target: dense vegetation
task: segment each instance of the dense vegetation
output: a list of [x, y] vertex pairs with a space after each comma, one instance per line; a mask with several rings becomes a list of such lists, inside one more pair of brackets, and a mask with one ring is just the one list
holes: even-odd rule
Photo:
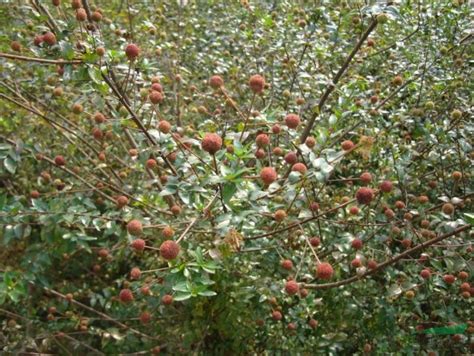
[[0, 3], [0, 347], [2, 353], [105, 354], [371, 354], [467, 354], [474, 351], [472, 239], [472, 160], [472, 40], [469, 5], [461, 1], [279, 1], [33, 0]]

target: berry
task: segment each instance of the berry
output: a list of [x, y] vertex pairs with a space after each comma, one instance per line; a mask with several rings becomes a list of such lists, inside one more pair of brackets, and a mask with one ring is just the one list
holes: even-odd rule
[[214, 89], [218, 89], [224, 86], [224, 82], [222, 78], [218, 75], [213, 75], [209, 80], [209, 85]]
[[174, 234], [174, 230], [169, 226], [167, 226], [163, 228], [162, 233], [164, 237], [168, 239], [172, 237]]
[[180, 248], [178, 244], [174, 241], [170, 240], [166, 240], [161, 244], [160, 249], [160, 253], [163, 258], [167, 260], [171, 260], [175, 259], [178, 255], [180, 251]]
[[291, 260], [287, 259], [281, 262], [281, 267], [286, 270], [291, 270], [293, 268], [293, 264]]
[[269, 185], [274, 182], [277, 178], [277, 174], [274, 168], [272, 167], [264, 167], [261, 171], [260, 173], [260, 177], [264, 183], [265, 185]]
[[158, 104], [162, 102], [164, 98], [162, 94], [160, 92], [153, 90], [149, 95], [149, 99], [152, 104]]
[[462, 283], [460, 287], [461, 291], [465, 292], [468, 291], [469, 293], [471, 286], [470, 288], [470, 284], [466, 282], [465, 282], [463, 283]]
[[275, 123], [272, 127], [272, 133], [277, 134], [279, 134], [281, 132], [281, 128], [280, 125], [276, 124]]
[[256, 138], [256, 143], [258, 147], [264, 147], [269, 145], [270, 141], [269, 136], [265, 134], [258, 134]]
[[116, 200], [116, 205], [118, 209], [122, 208], [127, 205], [128, 205], [129, 201], [129, 199], [125, 196], [118, 196]]
[[360, 175], [360, 181], [364, 184], [369, 184], [372, 180], [372, 176], [369, 172], [365, 172]]
[[132, 291], [129, 289], [122, 289], [119, 294], [119, 298], [122, 302], [126, 303], [130, 302], [134, 300], [134, 297]]
[[149, 312], [145, 311], [146, 312], [142, 312], [139, 319], [142, 324], [146, 324], [150, 322], [151, 318], [151, 314]]
[[152, 169], [156, 167], [157, 165], [157, 161], [154, 159], [148, 159], [146, 162], [146, 166], [148, 169]]
[[359, 204], [369, 204], [372, 200], [374, 196], [373, 191], [371, 188], [362, 187], [361, 189], [360, 187], [356, 193], [356, 198]]
[[56, 156], [54, 161], [57, 166], [64, 166], [66, 163], [65, 158], [63, 156], [59, 155], [57, 156]]
[[72, 0], [71, 3], [71, 7], [74, 9], [78, 9], [82, 7], [82, 1], [80, 0]]
[[285, 118], [285, 122], [287, 126], [291, 129], [295, 129], [299, 126], [300, 122], [300, 118], [298, 115], [294, 114], [288, 114]]
[[318, 211], [320, 207], [318, 203], [316, 202], [311, 202], [309, 205], [309, 209], [312, 211]]
[[320, 244], [320, 238], [318, 237], [313, 237], [309, 240], [312, 247], [318, 247]]
[[274, 214], [274, 219], [279, 222], [283, 221], [287, 216], [285, 210], [279, 209]]
[[299, 286], [297, 282], [293, 280], [289, 280], [291, 281], [287, 281], [285, 286], [285, 290], [289, 295], [293, 295], [299, 292]]
[[449, 203], [445, 203], [442, 207], [443, 214], [444, 213], [448, 215], [452, 214], [454, 212], [454, 208], [453, 204]]
[[180, 206], [175, 204], [176, 205], [173, 205], [170, 209], [170, 210], [173, 214], [174, 215], [176, 216], [180, 214], [181, 212], [181, 208]]
[[222, 145], [222, 140], [220, 136], [214, 133], [207, 133], [202, 140], [202, 141], [201, 145], [203, 150], [211, 154], [215, 154], [217, 151], [221, 149]]
[[361, 259], [359, 258], [355, 258], [351, 261], [351, 265], [355, 268], [357, 268], [361, 266], [362, 264]]
[[42, 43], [44, 42], [44, 36], [41, 35], [37, 35], [35, 36], [33, 41], [34, 45], [38, 46]]
[[294, 152], [288, 152], [285, 156], [284, 158], [285, 162], [292, 165], [296, 163], [297, 161], [297, 154]]
[[330, 280], [334, 272], [333, 268], [329, 263], [325, 262], [321, 263], [317, 266], [317, 277], [324, 280]]
[[466, 280], [469, 276], [470, 275], [466, 272], [464, 271], [460, 271], [462, 272], [459, 272], [458, 277], [462, 280]]
[[279, 147], [275, 147], [274, 149], [273, 147], [272, 153], [276, 156], [282, 156], [283, 154], [283, 150]]
[[105, 116], [101, 113], [97, 112], [98, 113], [95, 113], [93, 118], [96, 123], [99, 124], [104, 123], [106, 120]]
[[258, 159], [263, 159], [266, 155], [266, 154], [265, 150], [261, 149], [257, 149], [257, 151], [255, 153], [255, 157]]
[[255, 74], [257, 75], [252, 75], [249, 80], [249, 86], [252, 91], [256, 94], [261, 94], [263, 91], [265, 87], [265, 80], [261, 75]]
[[455, 281], [455, 277], [453, 275], [449, 274], [445, 275], [443, 277], [444, 282], [448, 284], [453, 284]]
[[307, 289], [303, 288], [301, 289], [300, 290], [300, 297], [302, 298], [306, 298], [308, 296], [309, 292]]
[[107, 249], [103, 248], [99, 250], [98, 253], [99, 257], [104, 258], [105, 258], [109, 255], [109, 251]]
[[35, 191], [31, 191], [30, 196], [33, 199], [38, 199], [40, 197], [40, 193], [38, 191], [34, 190]]
[[387, 14], [385, 13], [380, 13], [379, 15], [378, 13], [376, 20], [377, 18], [377, 22], [380, 22], [378, 23], [383, 24], [387, 22], [388, 20], [389, 19]]
[[82, 105], [78, 103], [74, 103], [72, 107], [72, 112], [77, 115], [81, 114], [83, 111], [84, 110]]
[[318, 321], [314, 319], [311, 318], [308, 322], [308, 325], [313, 329], [315, 329], [318, 325]]
[[399, 75], [398, 75], [394, 77], [392, 81], [392, 84], [396, 86], [399, 86], [403, 84], [403, 78]]
[[171, 125], [168, 121], [164, 120], [161, 120], [159, 123], [158, 128], [160, 132], [167, 134], [171, 131]]
[[363, 243], [361, 239], [356, 238], [356, 239], [353, 240], [351, 244], [352, 248], [356, 249], [357, 250], [361, 249], [363, 245]]
[[132, 43], [133, 44], [128, 44], [125, 49], [125, 53], [127, 57], [129, 60], [133, 60], [137, 58], [139, 56], [140, 52], [140, 48], [136, 45]]
[[85, 10], [86, 9], [80, 8], [76, 10], [76, 20], [80, 22], [82, 22], [86, 20], [87, 18], [87, 14]]
[[17, 41], [12, 41], [10, 45], [10, 46], [12, 50], [17, 52], [21, 52], [21, 44]]
[[395, 203], [395, 207], [398, 209], [400, 209], [400, 210], [405, 208], [406, 206], [404, 202], [400, 201], [396, 201]]
[[427, 279], [431, 277], [431, 271], [428, 269], [424, 269], [420, 272], [420, 276], [424, 279]]
[[167, 294], [166, 294], [162, 297], [161, 301], [163, 305], [171, 305], [173, 302], [173, 297], [171, 295]]
[[376, 269], [378, 265], [376, 261], [374, 260], [369, 260], [367, 264], [367, 267], [371, 270], [372, 270]]
[[391, 181], [386, 180], [382, 182], [379, 187], [380, 191], [382, 191], [384, 193], [388, 193], [392, 191], [393, 185]]
[[373, 47], [375, 45], [375, 41], [373, 39], [369, 38], [367, 41], [367, 46], [369, 47]]
[[308, 137], [305, 141], [306, 146], [309, 148], [313, 148], [316, 144], [316, 140], [312, 137]]
[[307, 167], [302, 163], [297, 163], [292, 166], [292, 171], [302, 173], [300, 174], [305, 174], [307, 170]]
[[139, 220], [135, 219], [133, 220], [131, 220], [127, 225], [127, 229], [128, 233], [134, 236], [136, 236], [141, 235], [143, 231], [143, 227], [141, 222]]
[[290, 330], [296, 330], [297, 327], [295, 323], [290, 323], [287, 325], [287, 329]]
[[162, 85], [157, 82], [156, 82], [152, 84], [151, 89], [153, 91], [157, 91], [161, 93], [163, 93], [163, 89]]
[[272, 314], [272, 319], [276, 321], [280, 321], [282, 319], [282, 315], [280, 311], [273, 311]]
[[137, 267], [133, 267], [135, 268], [132, 268], [130, 273], [130, 277], [135, 280], [139, 279], [141, 275], [141, 270]]
[[455, 109], [451, 112], [450, 117], [451, 115], [451, 119], [456, 120], [460, 119], [462, 116], [462, 112], [459, 110]]
[[98, 11], [94, 11], [91, 15], [91, 17], [92, 21], [96, 22], [100, 22], [101, 21], [103, 17], [101, 13]]
[[454, 171], [452, 174], [452, 178], [457, 181], [458, 179], [459, 181], [462, 177], [462, 173], [458, 171]]
[[354, 206], [349, 209], [349, 213], [352, 215], [357, 215], [359, 212], [359, 208], [356, 206]]
[[57, 42], [57, 40], [55, 34], [51, 32], [47, 32], [41, 37], [43, 37], [43, 41], [47, 43], [48, 45], [52, 46], [56, 44]]
[[351, 140], [346, 140], [341, 143], [341, 147], [344, 151], [348, 151], [353, 149], [355, 145], [354, 144]]

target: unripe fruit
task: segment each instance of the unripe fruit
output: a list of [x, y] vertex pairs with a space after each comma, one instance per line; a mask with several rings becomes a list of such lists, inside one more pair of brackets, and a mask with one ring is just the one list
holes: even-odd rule
[[160, 253], [163, 258], [167, 260], [171, 260], [175, 259], [178, 255], [180, 251], [180, 248], [178, 244], [174, 241], [170, 240], [166, 240], [161, 244], [160, 249]]
[[312, 137], [308, 137], [305, 141], [306, 146], [309, 148], [313, 148], [316, 144], [316, 140]]
[[105, 258], [109, 255], [109, 251], [107, 249], [103, 248], [99, 250], [98, 253], [99, 257], [104, 258]]
[[257, 159], [261, 159], [265, 158], [266, 154], [266, 151], [260, 148], [261, 149], [257, 149], [256, 153], [255, 151], [255, 156]]
[[471, 288], [469, 283], [465, 282], [463, 283], [462, 283], [460, 287], [461, 291], [465, 292], [466, 291], [470, 291], [470, 287]]
[[82, 1], [80, 0], [72, 0], [71, 3], [71, 7], [74, 9], [78, 9], [82, 7]]
[[299, 292], [299, 286], [297, 282], [293, 280], [289, 280], [291, 281], [287, 281], [285, 285], [285, 290], [289, 295], [293, 295]]
[[62, 96], [63, 94], [63, 89], [60, 87], [56, 87], [53, 91], [53, 95], [57, 97]]
[[403, 84], [403, 78], [399, 75], [398, 75], [394, 77], [392, 81], [392, 84], [396, 86], [399, 86]]
[[161, 302], [164, 305], [171, 305], [173, 302], [173, 297], [171, 295], [167, 294], [166, 294], [162, 297]]
[[148, 159], [145, 164], [148, 169], [153, 169], [157, 167], [157, 165], [158, 165], [156, 160], [154, 159]]
[[221, 149], [222, 145], [222, 140], [220, 136], [214, 133], [207, 133], [202, 140], [201, 145], [203, 150], [211, 154], [214, 154]]
[[281, 267], [286, 270], [291, 270], [293, 268], [293, 264], [291, 260], [287, 259], [281, 262]]
[[263, 91], [265, 87], [265, 79], [261, 76], [257, 74], [258, 75], [252, 75], [249, 80], [249, 86], [252, 91], [256, 94], [261, 94]]
[[280, 222], [284, 220], [287, 216], [285, 210], [280, 209], [276, 211], [274, 215], [274, 219], [278, 222]]
[[359, 208], [357, 206], [353, 206], [349, 209], [349, 213], [352, 215], [357, 215], [359, 212]]
[[162, 233], [164, 237], [168, 239], [172, 237], [174, 234], [174, 230], [169, 226], [167, 226], [163, 228]]
[[458, 278], [461, 278], [459, 279], [464, 280], [468, 279], [469, 275], [467, 272], [463, 271], [461, 271], [460, 273], [459, 271]]
[[136, 236], [141, 235], [143, 232], [143, 228], [142, 224], [139, 220], [135, 219], [133, 220], [131, 220], [127, 225], [127, 230], [131, 235]]
[[383, 24], [387, 22], [388, 20], [388, 15], [385, 13], [381, 13], [377, 15], [377, 22], [381, 24]]
[[454, 171], [452, 174], [452, 178], [457, 181], [462, 179], [462, 173], [458, 171]]
[[72, 112], [77, 115], [81, 114], [83, 111], [84, 110], [82, 105], [78, 103], [74, 103], [72, 107]]
[[167, 134], [171, 131], [171, 125], [168, 121], [164, 120], [161, 120], [159, 123], [158, 128], [160, 132]]
[[406, 206], [404, 202], [400, 201], [396, 201], [395, 203], [395, 207], [398, 209], [400, 209], [400, 210], [405, 208]]
[[174, 215], [176, 216], [180, 214], [182, 209], [181, 208], [180, 206], [175, 204], [176, 205], [173, 205], [170, 209], [170, 210], [173, 214]]
[[301, 290], [300, 288], [300, 297], [302, 298], [306, 298], [308, 296], [309, 292], [307, 289], [302, 288]]
[[372, 201], [374, 196], [373, 191], [372, 189], [364, 187], [361, 188], [360, 187], [356, 193], [356, 198], [359, 204], [368, 204]]
[[369, 47], [373, 47], [375, 45], [375, 41], [373, 39], [369, 38], [367, 41], [367, 46]]
[[443, 203], [442, 210], [444, 214], [450, 215], [454, 212], [454, 208], [453, 204], [449, 203], [445, 203], [444, 205]]
[[57, 6], [56, 7], [60, 6], [61, 2], [60, 0], [52, 0], [52, 2], [53, 6]]
[[128, 303], [134, 300], [134, 297], [132, 291], [129, 289], [122, 289], [119, 294], [119, 300], [125, 303]]
[[321, 263], [317, 266], [317, 277], [324, 280], [327, 280], [331, 279], [332, 275], [333, 275], [334, 271], [332, 267], [329, 263], [325, 262]]
[[136, 45], [132, 43], [133, 44], [128, 44], [125, 49], [125, 53], [128, 59], [131, 60], [135, 60], [140, 54], [140, 48]]
[[277, 178], [277, 174], [274, 168], [272, 167], [264, 167], [261, 171], [260, 173], [260, 177], [264, 183], [265, 185], [269, 185], [274, 182]]
[[450, 117], [451, 115], [451, 119], [456, 120], [460, 119], [462, 116], [462, 112], [459, 110], [455, 109], [451, 112]]
[[283, 155], [283, 151], [282, 148], [278, 147], [274, 147], [276, 148], [273, 148], [272, 152], [275, 156], [279, 156], [278, 157]]
[[299, 126], [300, 122], [301, 121], [299, 116], [295, 114], [288, 114], [285, 118], [285, 122], [289, 129], [295, 129]]

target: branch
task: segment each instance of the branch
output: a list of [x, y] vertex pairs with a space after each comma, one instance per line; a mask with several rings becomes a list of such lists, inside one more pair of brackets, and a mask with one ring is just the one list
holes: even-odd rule
[[317, 110], [313, 107], [314, 112], [304, 130], [300, 138], [300, 142], [304, 142], [309, 135], [314, 125], [315, 121], [322, 109], [329, 96], [335, 88], [337, 84], [347, 69], [349, 65], [352, 60], [372, 31], [376, 28], [377, 24], [377, 19], [373, 18], [371, 23], [367, 29], [363, 34], [356, 45], [351, 52], [335, 76], [330, 84], [327, 88], [320, 100], [317, 106]]
[[46, 59], [34, 57], [21, 56], [19, 55], [11, 54], [0, 52], [0, 58], [4, 58], [16, 60], [34, 62], [46, 64], [60, 64], [58, 65], [67, 64], [79, 64], [83, 63], [83, 61], [79, 59], [73, 60], [65, 60], [61, 59], [57, 60], [50, 59]]
[[399, 254], [392, 258], [385, 261], [377, 266], [377, 268], [368, 271], [361, 275], [356, 275], [352, 277], [336, 282], [323, 284], [305, 284], [304, 287], [310, 289], [328, 289], [350, 284], [365, 278], [385, 268], [386, 267], [395, 263], [413, 253], [422, 250], [447, 238], [458, 234], [471, 228], [471, 225], [464, 225], [451, 232], [439, 236], [431, 239], [414, 247]]

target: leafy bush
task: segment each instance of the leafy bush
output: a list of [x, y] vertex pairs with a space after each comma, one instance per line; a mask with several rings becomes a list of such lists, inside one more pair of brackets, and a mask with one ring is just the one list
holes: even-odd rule
[[462, 1], [405, 2], [317, 1], [300, 6], [298, 2], [216, 1], [34, 1], [0, 5], [0, 129], [0, 225], [0, 258], [1, 346], [4, 353], [104, 354], [288, 354], [339, 353], [466, 354], [472, 351], [472, 245], [472, 115], [469, 6]]

